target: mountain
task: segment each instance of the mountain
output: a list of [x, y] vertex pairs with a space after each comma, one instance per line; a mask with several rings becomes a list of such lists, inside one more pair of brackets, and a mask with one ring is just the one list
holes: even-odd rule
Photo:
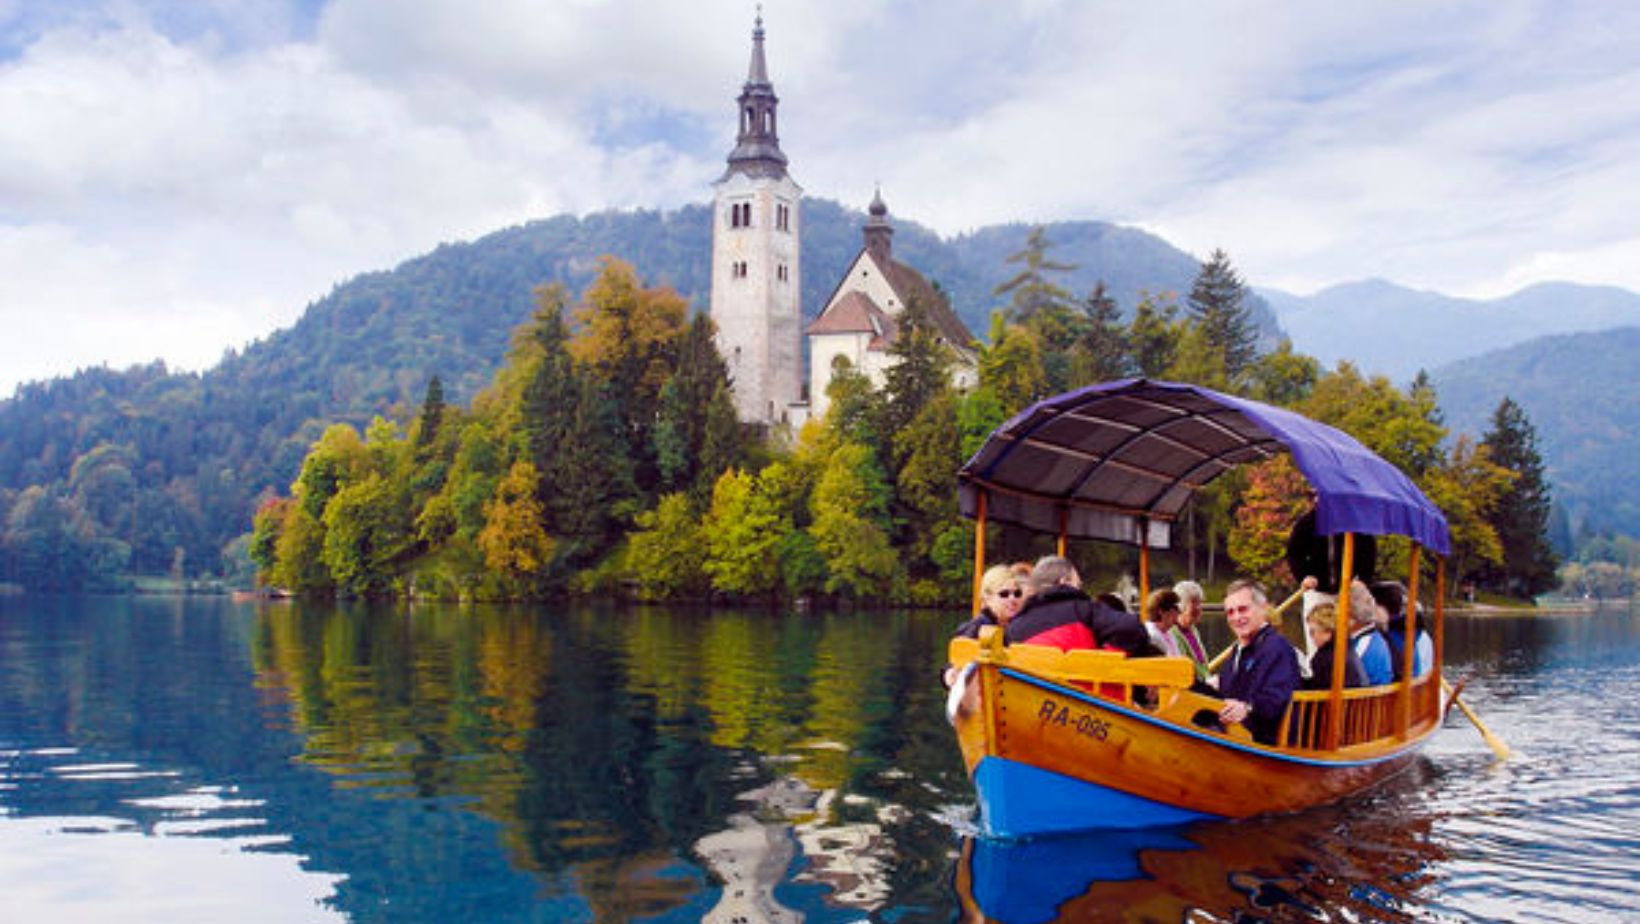
[[1640, 325], [1593, 332], [1542, 337], [1437, 368], [1430, 374], [1451, 432], [1480, 436], [1489, 429], [1491, 415], [1505, 395], [1520, 405], [1532, 422], [1554, 496], [1565, 507], [1574, 526], [1584, 524], [1640, 536], [1640, 484], [1634, 476], [1633, 460], [1640, 457]]
[[1554, 283], [1538, 284], [1502, 298], [1480, 301], [1403, 288], [1379, 279], [1333, 286], [1306, 298], [1270, 289], [1259, 289], [1299, 351], [1316, 357], [1329, 367], [1346, 358], [1368, 373], [1380, 373], [1405, 384], [1421, 369], [1427, 370], [1547, 335], [1583, 332], [1640, 324], [1640, 295], [1620, 288]]
[[[486, 384], [503, 359], [510, 331], [531, 314], [534, 286], [557, 280], [577, 294], [594, 278], [600, 256], [611, 254], [633, 263], [647, 283], [670, 285], [704, 311], [709, 288], [711, 207], [699, 204], [668, 212], [645, 210], [556, 217], [498, 231], [475, 241], [445, 244], [390, 271], [365, 273], [340, 285], [308, 307], [296, 324], [249, 345], [202, 374], [174, 374], [158, 363], [123, 370], [89, 369], [70, 377], [26, 384], [0, 404], [0, 525], [38, 515], [55, 530], [33, 530], [39, 555], [50, 559], [52, 544], [86, 536], [115, 536], [130, 545], [131, 567], [140, 572], [214, 570], [223, 544], [246, 531], [258, 496], [288, 488], [306, 451], [329, 421], [363, 424], [377, 413], [407, 421], [432, 375], [441, 377], [448, 400], [464, 403]], [[1200, 266], [1195, 259], [1150, 234], [1094, 221], [1047, 224], [1051, 259], [1077, 266], [1058, 281], [1079, 298], [1099, 280], [1129, 313], [1142, 291], [1187, 293]], [[947, 240], [905, 219], [895, 219], [894, 254], [942, 287], [971, 331], [982, 337], [998, 300], [991, 292], [1017, 269], [1005, 259], [1022, 249], [1031, 227], [1023, 224], [989, 227]], [[859, 248], [866, 215], [825, 200], [807, 199], [802, 209], [803, 303], [809, 314], [818, 310]], [[1274, 315], [1256, 298], [1252, 310], [1267, 340], [1274, 340]], [[72, 509], [92, 512], [70, 524], [56, 524]]]

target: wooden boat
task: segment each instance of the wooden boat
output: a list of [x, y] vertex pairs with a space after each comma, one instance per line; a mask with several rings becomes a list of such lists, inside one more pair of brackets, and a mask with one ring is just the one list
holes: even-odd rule
[[[1205, 727], [1199, 720], [1217, 714], [1220, 701], [1191, 691], [1192, 662], [1176, 657], [1129, 659], [1118, 653], [1003, 644], [1000, 631], [988, 627], [979, 639], [953, 639], [949, 660], [961, 669], [947, 709], [979, 800], [981, 827], [990, 836], [1011, 837], [1099, 828], [1127, 829], [1300, 810], [1356, 792], [1406, 767], [1444, 719], [1441, 672], [1445, 556], [1450, 546], [1445, 518], [1405, 475], [1346, 434], [1286, 410], [1190, 385], [1135, 379], [1095, 385], [1040, 402], [1000, 426], [959, 473], [962, 512], [976, 520], [975, 599], [984, 565], [984, 526], [992, 520], [1057, 533], [1062, 555], [1068, 538], [1102, 539], [1138, 546], [1141, 595], [1149, 592], [1149, 549], [1169, 547], [1173, 521], [1194, 492], [1238, 465], [1288, 452], [1316, 492], [1318, 533], [1344, 536], [1344, 574], [1351, 573], [1355, 534], [1404, 535], [1412, 541], [1407, 619], [1415, 627], [1421, 551], [1435, 553], [1434, 670], [1414, 679], [1411, 646], [1406, 646], [1402, 683], [1345, 690], [1340, 657], [1328, 690], [1295, 693], [1271, 745], [1256, 743], [1241, 726]], [[1348, 594], [1340, 596], [1335, 638], [1348, 639]]]

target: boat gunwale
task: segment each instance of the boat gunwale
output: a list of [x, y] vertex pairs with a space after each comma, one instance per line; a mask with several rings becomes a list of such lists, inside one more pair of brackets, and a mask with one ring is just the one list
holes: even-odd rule
[[1410, 737], [1378, 755], [1360, 758], [1334, 758], [1310, 756], [1255, 743], [1238, 741], [1225, 735], [1216, 735], [1203, 730], [1168, 721], [1118, 702], [1007, 666], [991, 663], [1004, 676], [1051, 689], [1058, 693], [1072, 697], [1083, 704], [1115, 712], [1154, 727], [1211, 745], [1237, 751], [1247, 755], [1300, 766], [1339, 770], [1373, 766], [1406, 757], [1409, 752], [1418, 750], [1441, 727], [1439, 722], [1433, 723], [1419, 735]]

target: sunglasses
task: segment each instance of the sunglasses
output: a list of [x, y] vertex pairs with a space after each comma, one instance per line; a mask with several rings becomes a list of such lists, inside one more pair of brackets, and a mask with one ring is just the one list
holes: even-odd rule
[[996, 596], [1000, 598], [1008, 598], [1017, 597], [1022, 598], [1024, 595], [1023, 591], [1019, 590], [1001, 590], [996, 592]]

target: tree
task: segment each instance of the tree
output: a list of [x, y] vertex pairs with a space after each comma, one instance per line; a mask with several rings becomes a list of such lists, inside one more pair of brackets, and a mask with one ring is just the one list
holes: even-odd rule
[[897, 570], [898, 558], [889, 540], [887, 525], [888, 488], [869, 448], [845, 442], [834, 451], [811, 496], [812, 523], [809, 530], [827, 567], [826, 591], [858, 597], [882, 596], [889, 590]]
[[1048, 258], [1047, 251], [1054, 245], [1047, 239], [1045, 226], [1032, 226], [1023, 248], [1006, 258], [1006, 263], [1023, 265], [1014, 275], [996, 287], [994, 295], [1011, 295], [1010, 319], [1020, 323], [1027, 322], [1040, 311], [1055, 308], [1065, 308], [1073, 298], [1068, 291], [1049, 280], [1048, 274], [1067, 272], [1077, 269], [1075, 265], [1056, 262]]
[[1130, 346], [1133, 366], [1138, 375], [1153, 379], [1162, 378], [1173, 363], [1179, 334], [1174, 322], [1177, 311], [1170, 295], [1153, 296], [1143, 291], [1127, 330], [1127, 341]]
[[656, 419], [661, 390], [676, 368], [678, 347], [688, 313], [688, 303], [669, 287], [643, 288], [632, 265], [608, 256], [602, 258], [603, 270], [585, 292], [575, 315], [581, 327], [569, 348], [578, 365], [593, 381], [604, 385], [623, 432], [623, 442], [632, 456], [636, 487], [646, 495], [657, 488], [660, 479], [653, 463], [651, 429]]
[[653, 429], [654, 453], [662, 491], [688, 491], [697, 503], [704, 502], [716, 477], [726, 468], [738, 462], [741, 453], [739, 429], [735, 422], [727, 365], [716, 349], [711, 318], [703, 314], [692, 319], [678, 340], [676, 370], [663, 386], [658, 399], [657, 420]]
[[1008, 415], [1018, 412], [1046, 395], [1048, 386], [1044, 375], [1040, 348], [1034, 336], [1023, 327], [1005, 323], [1000, 314], [993, 314], [989, 346], [981, 348], [978, 360], [979, 386], [992, 392]]
[[1552, 501], [1537, 447], [1535, 429], [1522, 408], [1506, 396], [1492, 413], [1491, 428], [1481, 440], [1489, 451], [1492, 462], [1516, 474], [1512, 484], [1502, 493], [1488, 518], [1497, 533], [1503, 557], [1500, 566], [1484, 569], [1479, 577], [1482, 585], [1519, 598], [1531, 598], [1554, 587], [1557, 560], [1547, 538]]
[[1292, 525], [1307, 508], [1308, 482], [1292, 463], [1290, 456], [1282, 454], [1246, 469], [1247, 487], [1234, 514], [1234, 524], [1229, 534], [1228, 549], [1240, 572], [1263, 582], [1268, 586], [1294, 586], [1297, 577], [1288, 573], [1285, 556], [1287, 542]]
[[1203, 327], [1207, 342], [1222, 355], [1225, 368], [1232, 379], [1239, 379], [1250, 366], [1256, 355], [1257, 332], [1253, 325], [1245, 286], [1222, 249], [1216, 249], [1197, 275], [1187, 301], [1192, 318]]
[[411, 544], [411, 532], [403, 499], [390, 480], [372, 471], [364, 479], [344, 486], [328, 503], [323, 516], [324, 534], [322, 542], [321, 559], [341, 594], [357, 597], [383, 597], [392, 590], [398, 561]]
[[691, 512], [689, 498], [684, 493], [670, 493], [662, 497], [656, 508], [639, 515], [636, 520], [637, 529], [630, 537], [626, 554], [627, 568], [643, 600], [661, 600], [697, 596], [706, 590], [706, 543], [699, 523]]
[[1294, 351], [1290, 339], [1284, 337], [1275, 350], [1259, 356], [1249, 371], [1250, 381], [1250, 396], [1257, 400], [1283, 407], [1292, 407], [1305, 400], [1310, 394], [1320, 376], [1320, 365], [1314, 358]]
[[706, 559], [703, 567], [716, 591], [741, 596], [764, 596], [774, 593], [782, 579], [777, 547], [790, 528], [789, 520], [781, 515], [777, 504], [764, 492], [757, 489], [757, 477], [736, 469], [723, 473], [714, 486], [711, 505], [702, 527], [705, 538]]
[[414, 432], [414, 446], [419, 453], [434, 442], [438, 435], [445, 411], [445, 401], [442, 381], [437, 375], [433, 375], [428, 382]]
[[949, 388], [950, 351], [941, 338], [921, 298], [913, 294], [897, 318], [897, 335], [887, 351], [894, 360], [885, 373], [885, 433], [895, 434], [908, 425], [929, 402]]
[[537, 473], [530, 462], [521, 460], [514, 463], [496, 486], [495, 496], [484, 505], [485, 525], [477, 537], [477, 545], [482, 552], [486, 567], [518, 588], [525, 588], [543, 573], [553, 558], [556, 545], [544, 528], [542, 508], [536, 496]]
[[[1501, 562], [1503, 553], [1496, 531], [1488, 519], [1498, 500], [1513, 478], [1513, 473], [1491, 462], [1489, 450], [1472, 442], [1467, 436], [1460, 436], [1440, 465], [1433, 467], [1418, 484], [1424, 493], [1446, 515], [1452, 548], [1447, 560], [1449, 573], [1461, 577], [1473, 574], [1490, 563]], [[1380, 545], [1379, 567], [1392, 573], [1405, 571], [1405, 558], [1396, 552], [1399, 542]], [[1454, 593], [1462, 581], [1452, 581]], [[1392, 554], [1385, 557], [1386, 545]]]
[[1073, 357], [1070, 386], [1074, 387], [1123, 378], [1130, 374], [1129, 346], [1117, 303], [1107, 292], [1105, 284], [1101, 279], [1081, 303], [1083, 318]]
[[567, 442], [559, 451], [554, 481], [548, 486], [552, 502], [549, 507], [560, 538], [571, 547], [565, 551], [565, 559], [577, 564], [589, 562], [608, 550], [618, 529], [635, 514], [634, 462], [627, 445], [617, 403], [600, 382], [583, 378]]
[[915, 563], [919, 566], [930, 559], [938, 533], [959, 518], [956, 473], [962, 462], [955, 398], [947, 389], [930, 401], [910, 424], [895, 435], [895, 456], [904, 460], [895, 480], [895, 492], [904, 525], [905, 540], [901, 545], [907, 546]]

